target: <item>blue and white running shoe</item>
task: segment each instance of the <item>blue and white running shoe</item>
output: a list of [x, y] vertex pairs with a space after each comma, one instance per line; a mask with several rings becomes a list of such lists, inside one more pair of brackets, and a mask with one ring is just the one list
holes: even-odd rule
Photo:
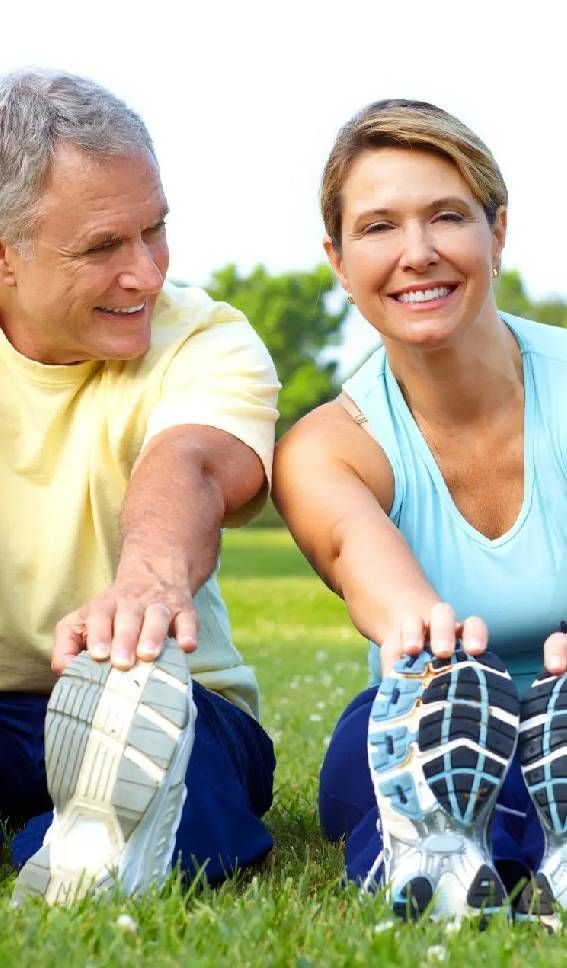
[[[514, 686], [502, 662], [489, 652], [476, 659], [459, 648], [450, 659], [433, 658], [429, 651], [397, 661], [393, 674], [381, 682], [369, 719], [368, 756], [380, 817], [384, 847], [383, 879], [396, 914], [417, 917], [426, 910], [433, 919], [494, 912], [506, 904], [505, 889], [491, 862], [488, 833], [493, 807], [516, 748], [519, 718], [519, 700]], [[378, 863], [364, 885], [370, 889]]]
[[560, 920], [556, 912], [556, 904], [567, 909], [567, 673], [557, 678], [544, 671], [531, 686], [522, 702], [519, 749], [523, 775], [544, 831], [545, 845], [543, 860], [534, 882], [526, 886], [519, 899], [516, 917], [522, 920], [537, 920], [554, 930], [559, 926]]

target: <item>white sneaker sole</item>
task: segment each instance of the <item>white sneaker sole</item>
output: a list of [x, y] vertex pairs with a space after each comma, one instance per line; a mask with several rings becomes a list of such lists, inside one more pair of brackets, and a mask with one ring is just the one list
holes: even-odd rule
[[170, 869], [176, 832], [186, 794], [185, 776], [194, 738], [196, 713], [186, 655], [169, 639], [156, 662], [139, 662], [126, 673], [111, 667], [110, 662], [98, 663], [83, 653], [75, 659], [58, 681], [49, 700], [46, 718], [45, 752], [48, 786], [54, 805], [54, 820], [39, 851], [24, 865], [16, 881], [12, 902], [19, 904], [26, 896], [41, 896], [49, 903], [70, 903], [90, 892], [118, 885], [127, 894], [143, 892], [151, 883], [161, 884]]
[[[368, 745], [369, 762], [379, 811], [384, 845], [382, 873], [394, 911], [402, 916], [419, 916], [426, 908], [433, 919], [494, 912], [506, 902], [504, 888], [492, 865], [488, 843], [488, 827], [491, 813], [516, 747], [520, 705], [512, 682], [501, 661], [489, 653], [475, 660], [459, 649], [450, 660], [433, 659], [429, 652], [399, 661], [392, 676], [382, 681], [370, 715]], [[379, 864], [370, 874], [377, 879]]]
[[561, 923], [557, 908], [567, 909], [567, 674], [553, 677], [544, 671], [533, 683], [522, 701], [519, 747], [523, 776], [545, 834], [545, 849], [540, 868], [534, 881], [524, 889], [518, 904], [517, 920], [537, 921], [554, 931], [559, 929]]

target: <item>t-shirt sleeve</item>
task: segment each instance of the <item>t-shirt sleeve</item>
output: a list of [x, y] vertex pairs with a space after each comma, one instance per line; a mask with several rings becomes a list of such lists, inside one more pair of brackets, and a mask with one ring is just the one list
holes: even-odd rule
[[237, 310], [223, 303], [211, 303], [211, 310], [198, 326], [178, 348], [164, 371], [159, 400], [149, 416], [144, 444], [166, 429], [184, 424], [195, 424], [213, 427], [229, 433], [249, 446], [262, 461], [266, 477], [265, 485], [253, 501], [225, 520], [224, 525], [240, 525], [250, 519], [263, 505], [271, 484], [275, 429], [278, 412], [276, 408], [279, 384], [275, 367], [266, 348], [244, 316]]

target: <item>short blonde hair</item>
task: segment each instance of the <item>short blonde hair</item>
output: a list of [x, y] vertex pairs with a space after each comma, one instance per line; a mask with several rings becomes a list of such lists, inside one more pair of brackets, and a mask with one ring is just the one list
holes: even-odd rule
[[320, 197], [322, 215], [326, 230], [336, 250], [341, 250], [342, 202], [342, 191], [350, 169], [356, 157], [365, 150], [386, 147], [415, 148], [444, 155], [454, 164], [485, 212], [489, 224], [493, 225], [498, 207], [507, 205], [508, 197], [506, 186], [499, 168], [489, 149], [468, 127], [444, 110], [426, 102], [392, 99], [372, 103], [352, 118], [339, 132], [323, 172]]

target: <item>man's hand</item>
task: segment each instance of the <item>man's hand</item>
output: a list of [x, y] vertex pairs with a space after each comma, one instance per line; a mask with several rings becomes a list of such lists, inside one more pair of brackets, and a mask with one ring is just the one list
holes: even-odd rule
[[546, 670], [552, 675], [560, 676], [567, 671], [567, 623], [562, 621], [560, 631], [554, 633], [549, 636], [545, 642], [544, 647], [544, 662]]
[[418, 613], [406, 613], [386, 637], [380, 650], [382, 673], [384, 677], [390, 674], [396, 661], [406, 655], [416, 655], [423, 651], [425, 644], [429, 643], [433, 657], [448, 658], [454, 653], [457, 638], [461, 639], [465, 651], [472, 655], [479, 655], [487, 649], [488, 633], [485, 622], [480, 617], [472, 616], [461, 623], [457, 622], [452, 607], [446, 603], [438, 602], [432, 606], [427, 623]]
[[53, 671], [60, 674], [78, 653], [86, 648], [93, 659], [100, 660], [110, 659], [115, 667], [125, 670], [131, 668], [138, 658], [150, 661], [157, 658], [168, 635], [175, 637], [180, 647], [187, 653], [196, 650], [199, 624], [198, 615], [193, 605], [187, 576], [169, 574], [167, 580], [157, 572], [165, 571], [159, 562], [141, 562], [134, 569], [119, 570], [116, 580], [108, 589], [59, 621], [56, 627], [52, 666]]
[[168, 634], [174, 636], [184, 651], [191, 652], [197, 647], [198, 617], [191, 599], [215, 569], [219, 551], [220, 531], [223, 518], [251, 500], [264, 484], [264, 471], [260, 459], [248, 446], [227, 432], [205, 426], [184, 425], [163, 431], [149, 442], [135, 464], [121, 515], [122, 546], [115, 580], [109, 588], [61, 620], [56, 627], [52, 669], [60, 674], [76, 654], [86, 648], [92, 657], [101, 660], [110, 658], [114, 666], [121, 669], [131, 669], [137, 658], [149, 660], [156, 659]]

